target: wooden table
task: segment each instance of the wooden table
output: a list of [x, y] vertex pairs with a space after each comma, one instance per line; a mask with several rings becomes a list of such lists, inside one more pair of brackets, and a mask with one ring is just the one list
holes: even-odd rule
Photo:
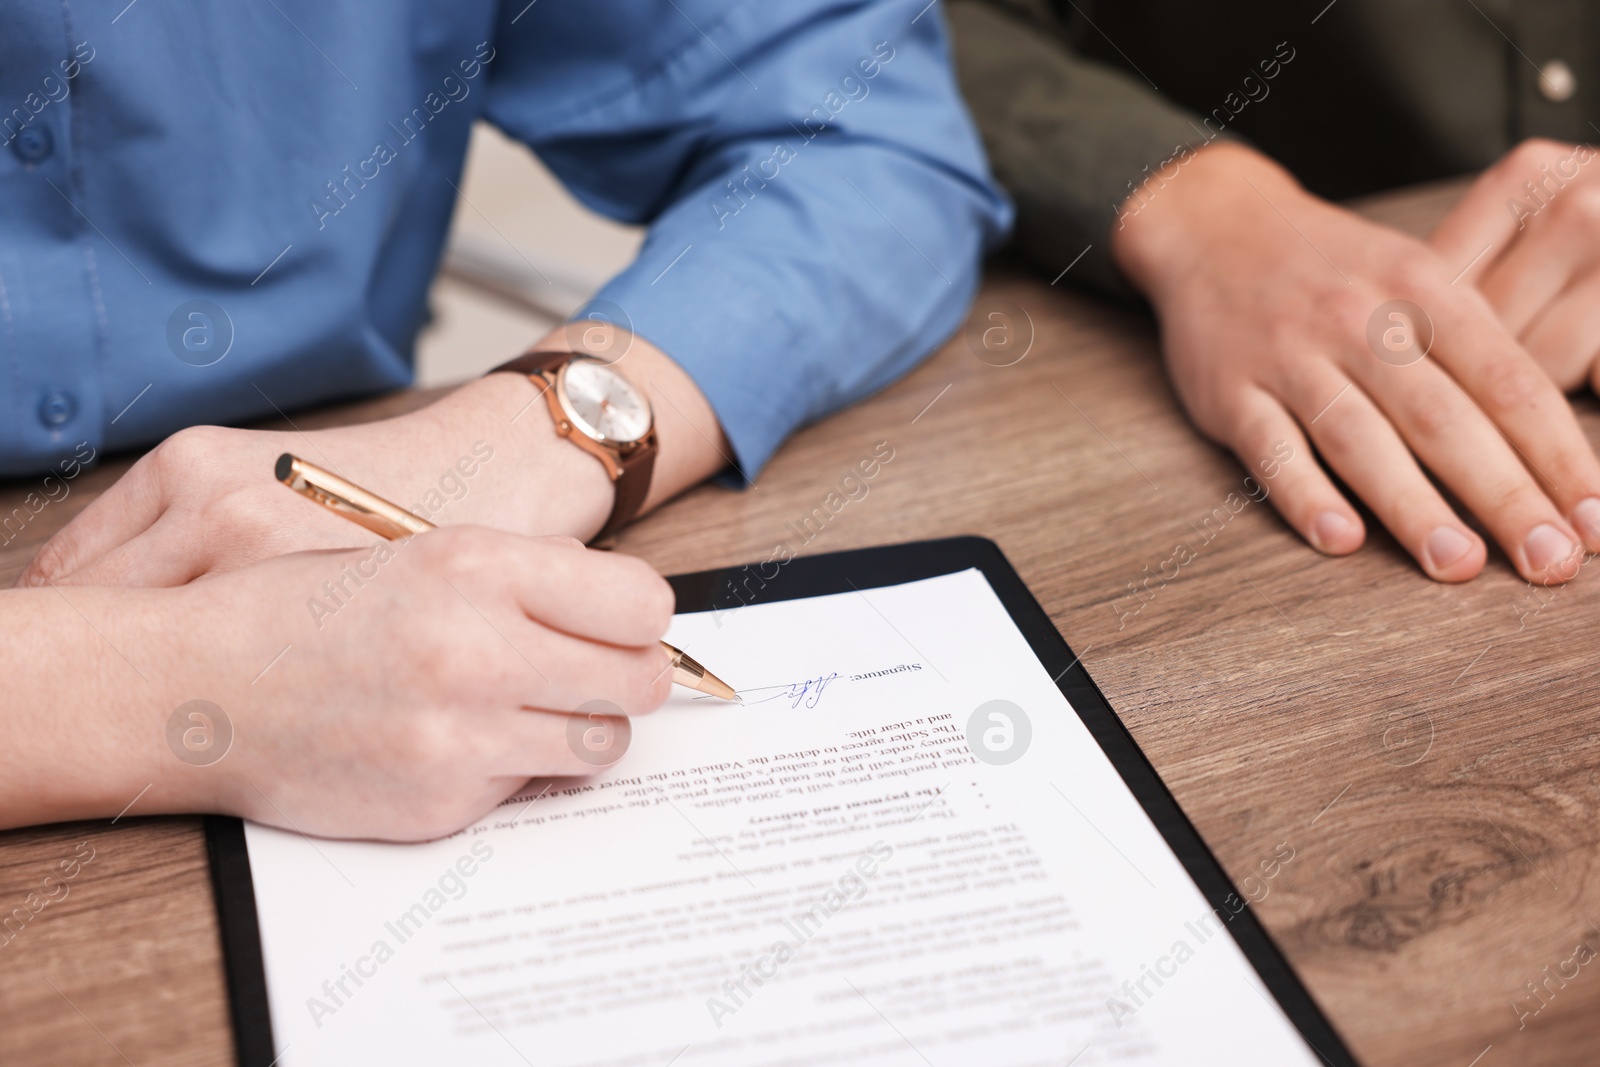
[[[1166, 383], [1148, 320], [1040, 282], [1001, 272], [983, 290], [973, 320], [1012, 304], [1025, 309], [1036, 338], [1022, 361], [1004, 368], [981, 361], [961, 336], [893, 389], [795, 437], [750, 492], [703, 487], [629, 530], [621, 544], [667, 573], [762, 559], [878, 440], [896, 451], [869, 491], [829, 523], [807, 553], [973, 532], [995, 538], [1042, 602], [1237, 881], [1285, 843], [1295, 854], [1257, 906], [1266, 925], [1365, 1064], [1566, 1065], [1600, 1058], [1600, 965], [1585, 965], [1568, 981], [1546, 977], [1600, 953], [1600, 887], [1587, 884], [1599, 860], [1600, 746], [1595, 736], [1600, 592], [1588, 574], [1562, 591], [1533, 591], [1497, 556], [1482, 577], [1462, 587], [1432, 584], [1381, 531], [1355, 558], [1331, 560], [1310, 551], [1263, 504], [1249, 504], [1146, 602], [1130, 599], [1130, 583], [1143, 583], [1241, 484], [1244, 471], [1191, 430]], [[232, 1050], [212, 898], [198, 819], [134, 817], [0, 834], [0, 911], [8, 911], [82, 840], [95, 850], [65, 899], [46, 907], [0, 955], [0, 1063], [228, 1063]], [[8, 585], [36, 546], [127, 467], [126, 459], [84, 476], [66, 503], [45, 509], [22, 543], [0, 553], [0, 581]], [[1460, 190], [1455, 185], [1388, 197], [1368, 209], [1375, 216], [1420, 233]], [[412, 394], [297, 421], [321, 425], [392, 412], [419, 402]], [[63, 709], [64, 728], [93, 729], [92, 709]], [[1588, 398], [1579, 402], [1591, 440], [1600, 440], [1600, 414]], [[25, 485], [0, 488], [0, 515], [18, 504]], [[1524, 984], [1545, 982], [1542, 1007]]]

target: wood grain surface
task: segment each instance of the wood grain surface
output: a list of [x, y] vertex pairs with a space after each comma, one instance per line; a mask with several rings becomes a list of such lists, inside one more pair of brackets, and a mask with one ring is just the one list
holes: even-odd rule
[[[1303, 545], [1263, 503], [1227, 508], [1246, 472], [1192, 431], [1167, 384], [1147, 317], [1001, 270], [985, 285], [967, 330], [987, 328], [1001, 312], [1034, 335], [1025, 357], [1009, 367], [986, 364], [961, 334], [919, 370], [879, 396], [799, 434], [747, 492], [704, 486], [626, 531], [620, 545], [669, 573], [766, 559], [781, 542], [804, 554], [972, 532], [998, 541], [1126, 722], [1224, 865], [1240, 881], [1284, 844], [1295, 851], [1256, 906], [1264, 922], [1364, 1064], [1561, 1065], [1600, 1061], [1599, 889], [1589, 877], [1599, 861], [1600, 746], [1595, 736], [1600, 595], [1590, 572], [1560, 591], [1530, 589], [1497, 554], [1482, 577], [1461, 587], [1432, 584], [1380, 530], [1354, 558], [1325, 559]], [[65, 898], [41, 911], [0, 954], [0, 1064], [213, 1064], [232, 1060], [215, 916], [197, 819], [138, 819], [136, 810], [118, 821], [0, 833], [0, 913], [13, 907], [83, 841], [95, 850]], [[37, 545], [127, 467], [123, 459], [84, 476], [66, 502], [45, 508], [22, 542], [0, 552], [0, 581], [8, 584]], [[879, 441], [895, 449], [865, 497], [849, 503], [806, 543], [796, 527]], [[1460, 190], [1450, 186], [1387, 197], [1366, 207], [1372, 216], [1421, 233]], [[412, 394], [295, 421], [320, 425], [389, 413], [421, 401]], [[1184, 543], [1196, 558], [1132, 595]], [[1590, 440], [1600, 440], [1600, 412], [1588, 396], [1577, 400]], [[0, 515], [17, 505], [27, 484], [0, 488]], [[77, 728], [93, 729], [93, 709], [62, 709]]]

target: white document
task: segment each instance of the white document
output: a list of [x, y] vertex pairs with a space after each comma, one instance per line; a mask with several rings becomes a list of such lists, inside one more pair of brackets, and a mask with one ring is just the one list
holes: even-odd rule
[[[680, 689], [660, 712], [634, 721], [627, 756], [593, 779], [541, 781], [460, 835], [416, 847], [318, 840], [247, 825], [275, 1043], [289, 1067], [367, 1063], [537, 1064], [541, 1067], [768, 1067], [819, 1064], [887, 1067], [1312, 1064], [1316, 1061], [1030, 649], [980, 572], [973, 570], [901, 586], [676, 617], [669, 639], [738, 688], [749, 703], [733, 707]], [[1023, 713], [979, 722], [982, 749], [1019, 757], [1002, 765], [976, 759], [966, 732], [976, 709], [1002, 699]], [[1260, 867], [1268, 880], [1293, 856], [1286, 847]]]

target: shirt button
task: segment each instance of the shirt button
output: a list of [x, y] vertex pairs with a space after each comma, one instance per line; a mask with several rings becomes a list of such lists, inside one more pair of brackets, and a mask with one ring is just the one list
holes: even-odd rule
[[1570, 66], [1560, 59], [1552, 59], [1540, 67], [1539, 88], [1542, 95], [1549, 101], [1559, 103], [1567, 101], [1574, 95], [1577, 85], [1575, 76]]
[[11, 141], [14, 154], [26, 164], [35, 164], [49, 157], [53, 150], [53, 137], [48, 127], [31, 125], [22, 128]]
[[39, 420], [45, 427], [53, 429], [61, 426], [71, 421], [77, 413], [77, 401], [71, 393], [59, 390], [50, 390], [44, 394], [38, 409]]

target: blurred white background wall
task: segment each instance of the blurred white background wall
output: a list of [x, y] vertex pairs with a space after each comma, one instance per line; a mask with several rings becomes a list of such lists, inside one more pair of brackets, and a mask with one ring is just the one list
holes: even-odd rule
[[522, 351], [570, 313], [634, 257], [644, 234], [641, 228], [619, 225], [584, 209], [526, 149], [481, 122], [474, 130], [443, 269], [429, 296], [434, 318], [418, 339], [417, 384], [423, 387], [471, 379]]

